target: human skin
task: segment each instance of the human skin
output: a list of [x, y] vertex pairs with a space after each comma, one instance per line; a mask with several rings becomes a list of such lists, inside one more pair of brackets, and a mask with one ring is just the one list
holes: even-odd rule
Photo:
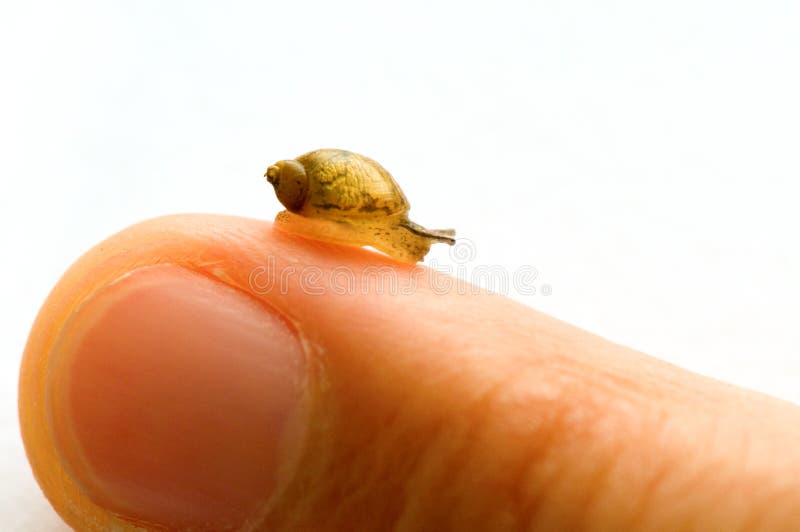
[[[693, 374], [596, 336], [498, 295], [448, 284], [448, 277], [365, 250], [313, 241], [283, 232], [264, 221], [212, 215], [179, 215], [150, 220], [124, 230], [89, 251], [65, 273], [42, 308], [32, 330], [22, 363], [19, 404], [23, 438], [34, 472], [47, 497], [67, 523], [79, 530], [133, 529], [264, 530], [796, 530], [800, 519], [800, 414], [797, 406]], [[392, 273], [399, 289], [415, 279], [414, 289], [398, 294], [375, 282], [375, 266]]]

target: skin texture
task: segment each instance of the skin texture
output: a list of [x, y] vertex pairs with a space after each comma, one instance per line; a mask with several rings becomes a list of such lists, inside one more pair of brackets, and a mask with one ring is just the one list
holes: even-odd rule
[[[249, 486], [220, 519], [208, 513], [137, 523], [147, 529], [219, 529], [222, 522], [234, 530], [795, 530], [800, 518], [800, 410], [794, 405], [693, 374], [608, 341], [500, 296], [469, 290], [463, 294], [443, 276], [361, 249], [307, 240], [257, 220], [207, 215], [185, 215], [154, 219], [134, 226], [97, 245], [68, 270], [44, 305], [32, 329], [20, 373], [20, 413], [23, 437], [36, 477], [52, 504], [69, 524], [80, 530], [135, 529], [130, 520], [107, 511], [110, 505], [136, 516], [138, 503], [110, 498], [75, 467], [76, 455], [64, 435], [79, 434], [84, 454], [103, 447], [104, 428], [73, 408], [81, 393], [72, 392], [73, 405], [47, 399], [60, 390], [54, 382], [86, 382], [95, 402], [138, 406], [143, 398], [124, 394], [128, 382], [98, 377], [106, 366], [96, 344], [76, 348], [81, 364], [54, 363], [70, 353], [62, 338], [77, 337], [84, 321], [105, 319], [103, 333], [113, 340], [118, 323], [105, 308], [130, 308], [127, 320], [135, 320], [148, 300], [139, 289], [149, 277], [204, 280], [170, 286], [218, 285], [248, 309], [286, 324], [276, 342], [303, 346], [301, 398], [281, 426], [278, 444], [245, 422], [231, 439], [251, 439], [266, 449], [265, 484], [241, 471]], [[181, 371], [193, 376], [206, 363], [225, 380], [229, 366], [211, 360], [178, 363], [174, 381], [147, 372], [138, 385], [159, 392], [181, 389]], [[135, 432], [140, 415], [153, 425], [181, 423], [165, 399], [114, 423]], [[406, 294], [381, 292], [369, 275], [376, 270], [392, 273], [400, 287], [415, 279], [415, 289]], [[268, 287], [269, 272], [299, 271], [310, 266], [323, 290], [311, 290], [299, 275], [286, 275], [284, 287]], [[195, 449], [201, 428], [172, 433], [161, 442], [169, 448]], [[216, 396], [239, 393], [233, 390], [198, 389], [194, 415], [202, 415]], [[344, 264], [356, 274], [348, 291], [339, 290], [341, 278], [330, 275]], [[120, 367], [134, 367], [143, 356], [134, 352], [131, 360], [114, 360]], [[163, 317], [165, 334], [181, 320]], [[95, 304], [113, 296], [120, 305]], [[120, 285], [136, 297], [119, 295]]]

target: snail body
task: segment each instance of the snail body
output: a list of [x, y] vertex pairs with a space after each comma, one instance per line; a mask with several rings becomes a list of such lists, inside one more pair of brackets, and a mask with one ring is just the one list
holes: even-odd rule
[[287, 210], [276, 216], [276, 223], [286, 229], [319, 239], [360, 246], [371, 246], [404, 262], [417, 262], [424, 258], [433, 242], [442, 242], [451, 245], [455, 243], [454, 230], [429, 230], [408, 219], [409, 202], [389, 172], [372, 159], [349, 151], [332, 149], [311, 151], [292, 160], [279, 161], [267, 169], [265, 176], [273, 186], [277, 197]]

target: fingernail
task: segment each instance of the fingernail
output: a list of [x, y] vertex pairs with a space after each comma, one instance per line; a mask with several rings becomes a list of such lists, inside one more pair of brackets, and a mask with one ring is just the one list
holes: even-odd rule
[[259, 300], [226, 285], [173, 265], [140, 269], [101, 289], [78, 308], [62, 332], [48, 372], [48, 414], [57, 448], [68, 474], [94, 503], [128, 519], [175, 528], [234, 529], [257, 511], [272, 491], [292, 418], [297, 414], [303, 380], [303, 351], [295, 332], [280, 315]]

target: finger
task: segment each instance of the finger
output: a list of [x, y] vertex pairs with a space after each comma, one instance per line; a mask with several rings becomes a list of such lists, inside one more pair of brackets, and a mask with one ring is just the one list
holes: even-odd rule
[[682, 528], [723, 529], [759, 525], [779, 528], [800, 520], [800, 461], [795, 452], [800, 439], [796, 407], [692, 375], [601, 339], [503, 298], [447, 285], [448, 278], [361, 250], [308, 241], [276, 231], [267, 223], [230, 217], [180, 216], [149, 221], [117, 234], [85, 255], [62, 277], [37, 318], [25, 354], [19, 385], [23, 436], [34, 471], [47, 496], [69, 524], [80, 530], [132, 529], [134, 523], [196, 529], [433, 530], [559, 528]]

